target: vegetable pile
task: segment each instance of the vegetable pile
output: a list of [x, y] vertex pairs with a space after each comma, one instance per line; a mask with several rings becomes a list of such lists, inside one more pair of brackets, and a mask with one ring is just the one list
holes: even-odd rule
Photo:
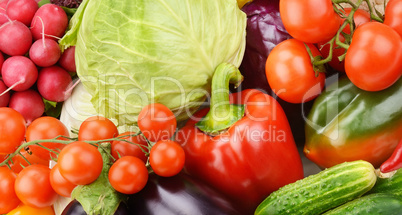
[[[0, 0], [0, 214], [90, 215], [131, 214], [259, 214], [400, 214], [402, 206], [402, 0], [386, 0], [380, 5], [369, 0], [190, 0], [186, 1], [172, 0], [146, 1], [125, 0]], [[315, 172], [309, 172], [311, 164], [319, 169]]]

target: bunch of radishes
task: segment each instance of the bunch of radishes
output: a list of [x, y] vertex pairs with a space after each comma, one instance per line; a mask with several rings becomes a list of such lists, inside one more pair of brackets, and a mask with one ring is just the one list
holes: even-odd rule
[[21, 113], [28, 124], [37, 118], [43, 115], [45, 110], [45, 105], [44, 101], [61, 102], [65, 100], [70, 94], [72, 87], [72, 76], [75, 72], [74, 46], [62, 52], [57, 41], [63, 36], [68, 26], [68, 18], [66, 12], [59, 6], [50, 3], [38, 6], [39, 0], [0, 0], [0, 66], [1, 70], [0, 87], [0, 107], [5, 106], [11, 107]]

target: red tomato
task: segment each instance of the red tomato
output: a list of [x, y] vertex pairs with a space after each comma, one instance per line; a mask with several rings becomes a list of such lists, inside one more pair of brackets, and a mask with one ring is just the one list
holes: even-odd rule
[[[12, 158], [12, 162], [10, 162], [10, 165], [13, 172], [18, 173], [22, 171], [24, 165], [25, 168], [26, 167], [29, 165], [34, 164], [40, 164], [45, 166], [49, 166], [49, 160], [45, 160], [40, 158], [34, 154], [33, 153], [31, 154], [26, 151], [24, 149], [20, 151], [21, 155], [19, 154], [18, 154]], [[25, 158], [25, 159], [22, 157], [23, 155]], [[27, 161], [28, 159], [29, 163]]]
[[104, 117], [100, 116], [93, 116], [88, 118], [81, 124], [81, 125], [79, 129], [78, 138], [79, 141], [94, 141], [113, 138], [117, 136], [118, 136], [118, 130], [115, 124], [110, 120]]
[[402, 0], [390, 0], [387, 4], [385, 10], [385, 15], [384, 24], [385, 24], [391, 27], [398, 32], [398, 33], [402, 38]]
[[0, 107], [0, 154], [9, 154], [13, 153], [20, 144], [24, 141], [26, 129], [26, 123], [24, 117], [18, 112], [11, 108], [7, 107]]
[[[366, 11], [362, 9], [357, 9], [354, 14], [353, 18], [355, 25], [355, 27], [357, 27], [363, 24], [371, 21], [370, 15], [371, 14]], [[349, 34], [350, 34], [350, 26], [348, 23], [345, 28], [343, 30], [344, 33]], [[345, 16], [348, 16], [350, 14], [351, 10], [351, 8], [344, 8], [345, 14]]]
[[51, 206], [42, 208], [36, 208], [25, 205], [22, 204], [7, 214], [8, 215], [55, 215], [55, 213], [52, 207]]
[[345, 71], [351, 82], [361, 89], [369, 91], [379, 91], [387, 88], [397, 81], [402, 74], [402, 40], [398, 33], [390, 27], [384, 24], [376, 22], [369, 22], [357, 28], [353, 35], [351, 44], [347, 51], [345, 59]]
[[52, 187], [55, 191], [57, 193], [62, 196], [67, 197], [71, 197], [71, 194], [73, 190], [77, 185], [73, 184], [65, 179], [60, 173], [58, 164], [57, 164], [51, 169], [50, 174], [50, 182]]
[[282, 0], [280, 2], [280, 15], [285, 28], [292, 37], [301, 41], [308, 43], [315, 43], [328, 41], [335, 35], [341, 24], [341, 18], [334, 10], [331, 0]]
[[[27, 142], [44, 139], [52, 139], [58, 136], [62, 136], [69, 137], [69, 132], [67, 128], [61, 121], [56, 118], [48, 116], [44, 116], [36, 119], [28, 126], [26, 134], [26, 138]], [[42, 159], [49, 160], [57, 157], [57, 155], [37, 145], [31, 145], [29, 147], [33, 154], [37, 156]], [[61, 143], [47, 142], [42, 142], [41, 145], [57, 152], [61, 150], [65, 145]], [[59, 140], [68, 140], [65, 138], [56, 138]]]
[[83, 185], [90, 184], [98, 178], [102, 171], [103, 163], [102, 157], [96, 146], [80, 141], [76, 141], [67, 145], [60, 153], [58, 159], [59, 170], [62, 176], [68, 181], [74, 184], [79, 185]]
[[[146, 153], [148, 153], [148, 144], [144, 137], [140, 136], [142, 135], [139, 135], [135, 136], [129, 136], [122, 138], [128, 141], [132, 142], [133, 143], [129, 143], [124, 141], [113, 141], [111, 147], [113, 157], [117, 160], [119, 157], [130, 156], [138, 157], [139, 158], [145, 163], [147, 162], [147, 158]], [[121, 134], [117, 137], [119, 137], [127, 135], [134, 135], [137, 133], [133, 132], [126, 132]]]
[[15, 208], [20, 204], [20, 201], [15, 192], [14, 187], [15, 182], [16, 178], [16, 174], [6, 167], [0, 167], [0, 214], [5, 214], [9, 212]]
[[140, 111], [138, 118], [138, 126], [141, 131], [145, 137], [149, 140], [153, 142], [160, 140], [165, 140], [170, 139], [173, 135], [176, 129], [177, 123], [176, 119], [173, 113], [169, 108], [162, 104], [157, 103], [153, 103], [146, 106]]
[[115, 162], [111, 167], [109, 171], [108, 176], [109, 181], [113, 188], [119, 192], [126, 194], [133, 194], [138, 192], [144, 188], [147, 182], [148, 178], [148, 171], [143, 161], [136, 157], [130, 156], [124, 156]]
[[153, 170], [156, 174], [160, 176], [167, 177], [173, 176], [179, 173], [183, 168], [185, 160], [185, 154], [183, 148], [176, 142], [169, 140], [162, 140], [157, 142], [153, 145], [151, 149], [149, 158], [149, 162]]
[[[292, 103], [300, 103], [310, 101], [320, 94], [325, 84], [325, 74], [320, 71], [318, 77], [316, 77], [312, 64], [304, 43], [295, 39], [289, 39], [282, 42], [275, 47], [268, 56], [266, 64], [266, 76], [271, 89], [275, 92], [277, 96], [286, 101]], [[309, 46], [314, 57], [321, 54], [316, 47], [310, 44]]]
[[48, 167], [38, 164], [33, 164], [23, 169], [18, 175], [15, 182], [15, 191], [19, 199], [26, 205], [37, 208], [41, 208], [51, 206], [56, 200], [58, 196], [51, 186], [49, 177], [50, 173], [50, 169]]

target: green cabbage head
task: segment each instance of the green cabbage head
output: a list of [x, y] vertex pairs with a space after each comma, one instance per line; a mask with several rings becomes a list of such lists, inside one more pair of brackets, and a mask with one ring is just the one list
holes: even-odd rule
[[162, 103], [171, 109], [180, 120], [186, 119], [193, 112], [204, 102], [210, 91], [211, 79], [215, 69], [220, 63], [231, 63], [238, 68], [243, 57], [245, 46], [245, 38], [246, 16], [238, 7], [236, 0], [84, 0], [71, 20], [70, 29], [60, 41], [61, 47], [76, 46], [75, 56], [77, 68], [77, 73], [86, 90], [92, 97], [90, 101], [97, 112], [107, 117], [117, 119], [118, 124], [135, 124], [139, 113], [143, 106], [152, 103]]

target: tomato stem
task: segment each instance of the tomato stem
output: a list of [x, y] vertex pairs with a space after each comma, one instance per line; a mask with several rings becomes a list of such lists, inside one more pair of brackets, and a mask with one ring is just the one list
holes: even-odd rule
[[[30, 163], [26, 157], [22, 155], [20, 151], [24, 149], [25, 150], [29, 153], [31, 153], [29, 150], [29, 146], [36, 145], [37, 145], [57, 155], [60, 153], [56, 151], [42, 145], [41, 143], [46, 142], [56, 143], [67, 144], [77, 141], [77, 139], [60, 135], [56, 137], [51, 139], [43, 139], [31, 141], [29, 142], [25, 142], [18, 147], [13, 153], [9, 154], [8, 155], [4, 161], [0, 163], [0, 167], [6, 165], [10, 168], [9, 162], [12, 162], [12, 158], [16, 156], [18, 153], [30, 166]], [[88, 143], [97, 147], [104, 147], [99, 144], [105, 142], [120, 141], [124, 141], [139, 146], [141, 150], [145, 153], [147, 153], [147, 151], [142, 147], [145, 147], [149, 149], [151, 146], [147, 147], [130, 141], [126, 139], [123, 138], [131, 136], [136, 136], [142, 134], [139, 132], [135, 134], [132, 134], [124, 135], [114, 138], [92, 141], [82, 141]], [[63, 138], [68, 140], [61, 140], [58, 138]], [[51, 159], [53, 159], [57, 161], [56, 157]], [[112, 156], [111, 154], [108, 156]]]

